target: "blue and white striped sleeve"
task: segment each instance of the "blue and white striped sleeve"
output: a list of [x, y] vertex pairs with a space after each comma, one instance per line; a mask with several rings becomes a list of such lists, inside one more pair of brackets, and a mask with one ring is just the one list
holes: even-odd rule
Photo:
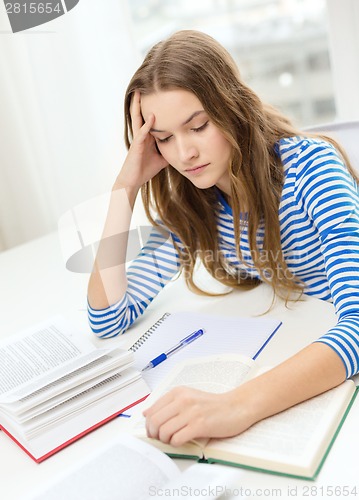
[[143, 312], [157, 295], [174, 276], [178, 271], [180, 266], [178, 253], [173, 243], [173, 236], [166, 230], [162, 231], [155, 227], [151, 231], [147, 241], [136, 258], [132, 262], [127, 269], [127, 289], [125, 295], [116, 303], [104, 309], [99, 310], [93, 309], [88, 303], [88, 316], [91, 329], [98, 338], [109, 338], [124, 333]]
[[317, 231], [332, 298], [338, 318], [337, 324], [317, 340], [330, 346], [341, 358], [346, 368], [347, 378], [359, 372], [359, 197], [358, 186], [351, 176], [334, 146], [323, 141], [308, 141], [307, 147], [302, 150], [298, 164], [297, 175], [297, 201], [301, 203]]

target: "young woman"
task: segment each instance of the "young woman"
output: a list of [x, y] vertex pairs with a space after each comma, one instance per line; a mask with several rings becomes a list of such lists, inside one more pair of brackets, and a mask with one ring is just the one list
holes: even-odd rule
[[[270, 283], [276, 293], [289, 297], [303, 292], [334, 303], [339, 323], [315, 342], [267, 373], [225, 394], [211, 394], [186, 388], [178, 388], [168, 393], [145, 412], [148, 435], [177, 446], [193, 438], [231, 436], [240, 433], [258, 421], [336, 386], [358, 371], [359, 353], [359, 200], [357, 180], [343, 151], [334, 141], [306, 134], [295, 129], [285, 117], [264, 103], [242, 82], [235, 64], [227, 52], [209, 36], [195, 31], [181, 31], [155, 46], [149, 53], [129, 84], [125, 97], [126, 137], [129, 153], [113, 187], [109, 211], [88, 292], [90, 323], [95, 334], [104, 338], [122, 333], [130, 326], [174, 275], [181, 270], [190, 288], [198, 292], [193, 276], [196, 261], [200, 259], [214, 278], [231, 287], [243, 287], [262, 281]], [[153, 230], [145, 246], [126, 272], [124, 264], [131, 210], [140, 189]]]

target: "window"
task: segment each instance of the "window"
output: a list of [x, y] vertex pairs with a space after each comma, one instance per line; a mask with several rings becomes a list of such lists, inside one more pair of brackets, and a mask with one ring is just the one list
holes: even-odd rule
[[297, 126], [312, 125], [334, 120], [335, 114], [335, 105], [328, 46], [328, 35], [325, 0], [244, 0], [156, 0], [131, 0], [130, 4], [134, 25], [135, 35], [143, 55], [155, 43], [179, 29], [197, 29], [207, 33], [215, 38], [226, 47], [235, 59], [245, 81], [259, 94], [262, 99], [276, 106], [293, 119]]

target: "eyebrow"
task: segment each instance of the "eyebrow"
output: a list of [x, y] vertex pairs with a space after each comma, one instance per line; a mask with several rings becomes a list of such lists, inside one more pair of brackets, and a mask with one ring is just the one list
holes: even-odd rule
[[[187, 124], [192, 121], [195, 117], [206, 112], [203, 110], [198, 110], [191, 114], [189, 118], [184, 121], [181, 125], [182, 126], [186, 125]], [[167, 131], [152, 128], [151, 127], [150, 132], [156, 132], [160, 133], [167, 132]]]

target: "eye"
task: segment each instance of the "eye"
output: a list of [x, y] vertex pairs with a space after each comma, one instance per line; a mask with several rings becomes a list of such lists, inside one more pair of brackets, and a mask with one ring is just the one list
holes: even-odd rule
[[209, 120], [206, 122], [201, 126], [197, 128], [192, 128], [191, 130], [195, 132], [199, 132], [203, 130], [208, 126], [209, 122]]
[[159, 143], [165, 143], [169, 141], [172, 136], [169, 136], [163, 139], [156, 138], [156, 141]]

